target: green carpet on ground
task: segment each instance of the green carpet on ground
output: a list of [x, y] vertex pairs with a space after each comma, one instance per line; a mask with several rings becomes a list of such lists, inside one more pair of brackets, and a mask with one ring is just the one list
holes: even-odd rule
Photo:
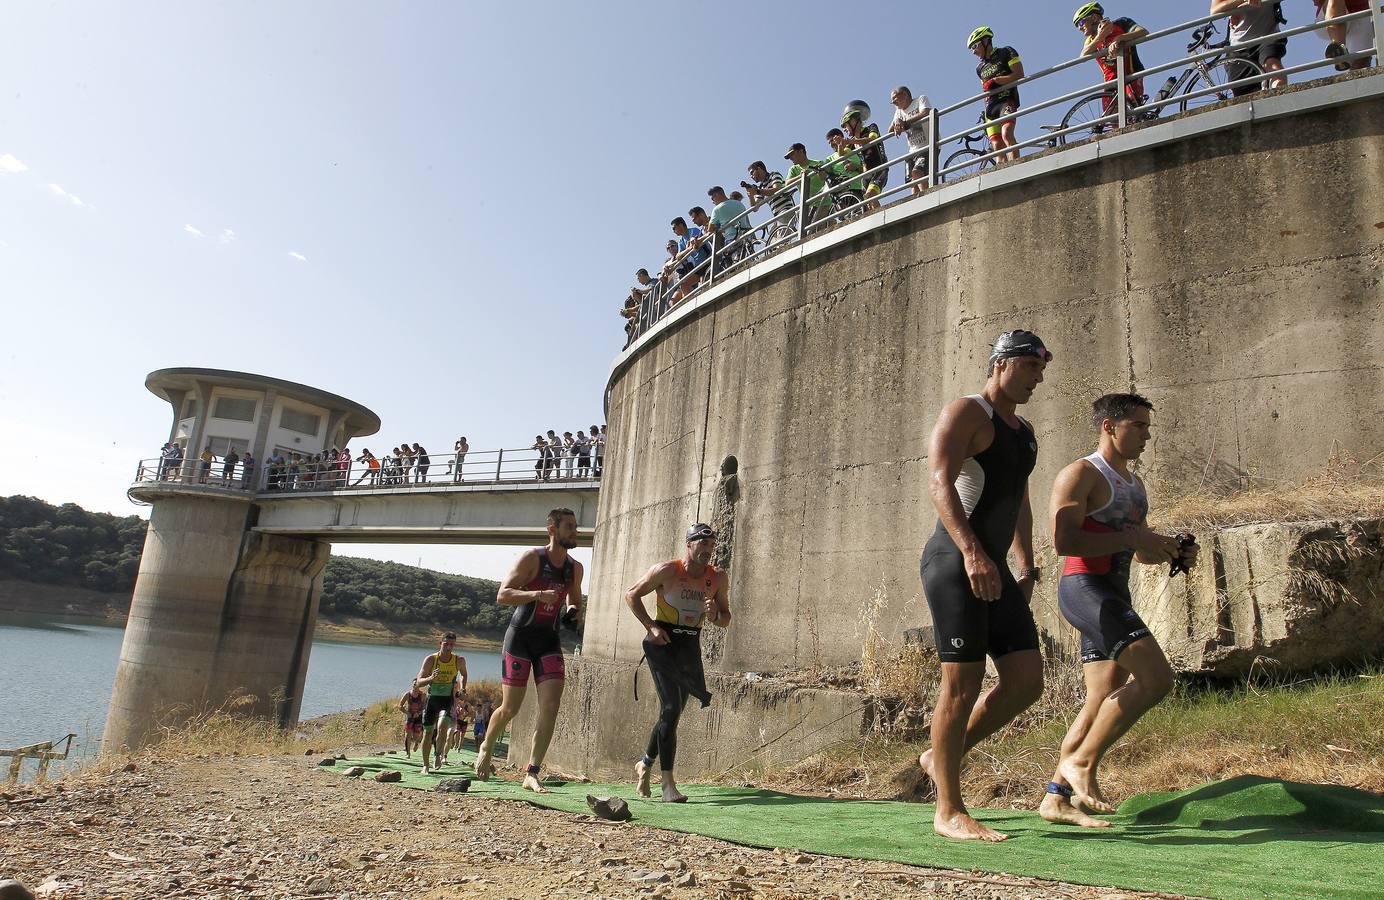
[[[1348, 788], [1295, 783], [1245, 776], [1173, 793], [1141, 795], [1124, 802], [1108, 831], [1050, 825], [1030, 811], [972, 809], [977, 818], [1013, 838], [999, 845], [949, 841], [931, 832], [931, 805], [883, 801], [856, 801], [797, 796], [748, 788], [684, 785], [687, 804], [666, 804], [637, 797], [633, 784], [609, 785], [547, 781], [551, 794], [538, 795], [522, 790], [517, 781], [472, 781], [472, 796], [522, 800], [557, 810], [586, 813], [585, 795], [625, 797], [637, 824], [707, 836], [754, 847], [787, 848], [825, 855], [1030, 876], [1084, 884], [1215, 897], [1379, 897], [1384, 880], [1384, 798]], [[370, 776], [381, 769], [399, 769], [403, 788], [431, 790], [442, 777], [472, 777], [473, 752], [465, 751], [462, 763], [425, 777], [418, 762], [396, 754], [345, 760], [328, 772], [359, 764]]]

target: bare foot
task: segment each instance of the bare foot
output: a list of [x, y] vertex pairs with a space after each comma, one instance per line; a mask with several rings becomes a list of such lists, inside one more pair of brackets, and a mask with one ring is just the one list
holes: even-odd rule
[[662, 801], [670, 803], [683, 803], [687, 802], [687, 797], [680, 792], [675, 785], [665, 782], [662, 786]]
[[1090, 828], [1104, 828], [1109, 827], [1111, 823], [1088, 816], [1078, 809], [1065, 797], [1059, 794], [1047, 793], [1041, 802], [1038, 812], [1043, 819], [1049, 822], [1074, 825]]
[[635, 770], [637, 777], [637, 791], [639, 795], [645, 798], [651, 798], [651, 787], [650, 782], [651, 772], [650, 768], [641, 760], [636, 763]]
[[485, 749], [481, 749], [478, 753], [474, 767], [475, 774], [480, 781], [488, 781], [489, 777], [493, 774], [493, 765], [491, 761], [491, 755], [489, 751]]
[[995, 831], [980, 823], [963, 811], [946, 817], [938, 813], [934, 819], [934, 829], [937, 834], [946, 837], [961, 840], [977, 840], [989, 842], [999, 842], [1009, 839], [1008, 835]]
[[544, 788], [535, 775], [530, 774], [526, 774], [522, 784], [523, 788], [532, 792], [542, 794], [550, 793], [549, 789]]
[[1075, 765], [1069, 760], [1062, 760], [1058, 766], [1058, 772], [1066, 780], [1073, 790], [1073, 800], [1075, 805], [1090, 812], [1107, 814], [1115, 812], [1115, 808], [1101, 796], [1093, 771]]
[[427, 775], [433, 773], [425, 759], [422, 766], [422, 774]]

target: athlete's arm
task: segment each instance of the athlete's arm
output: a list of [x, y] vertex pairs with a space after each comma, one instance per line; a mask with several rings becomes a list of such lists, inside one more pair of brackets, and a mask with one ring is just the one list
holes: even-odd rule
[[579, 617], [584, 615], [584, 598], [581, 590], [584, 573], [583, 565], [579, 561], [573, 560], [573, 577], [567, 598], [567, 608], [577, 609]]
[[434, 678], [433, 674], [436, 654], [429, 654], [425, 659], [419, 674], [416, 680], [420, 687], [431, 685]]
[[1007, 74], [997, 75], [990, 80], [998, 85], [1005, 85], [1020, 80], [1024, 77], [1023, 65], [1019, 59], [1015, 58], [1010, 64], [1011, 73]]
[[732, 617], [728, 601], [728, 576], [723, 572], [719, 574], [717, 587], [713, 597], [706, 600], [705, 609], [707, 616], [713, 624], [723, 628], [729, 625]]
[[460, 687], [460, 694], [465, 692], [468, 680], [466, 665], [464, 657], [458, 656], [458, 673], [457, 677]]
[[976, 452], [974, 445], [986, 419], [983, 409], [971, 399], [963, 398], [946, 405], [929, 440], [929, 494], [943, 526], [962, 553], [973, 593], [982, 600], [999, 599], [1001, 584], [997, 567], [985, 552], [969, 522], [955, 483], [965, 461]]
[[672, 563], [666, 562], [654, 566], [634, 585], [625, 593], [625, 603], [648, 633], [650, 641], [656, 644], [665, 644], [669, 641], [666, 633], [649, 615], [642, 598], [652, 591], [661, 587], [667, 574], [672, 568]]
[[534, 591], [523, 590], [522, 586], [536, 578], [539, 573], [539, 562], [537, 550], [529, 550], [522, 555], [498, 590], [497, 602], [502, 605], [522, 605], [533, 602], [555, 602], [558, 598], [557, 592], [552, 590]]
[[[1034, 565], [1033, 542], [1033, 516], [1029, 490], [1026, 484], [1023, 499], [1016, 522], [1011, 550], [1021, 571], [1030, 572]], [[1034, 583], [1031, 573], [1018, 582], [1027, 597], [1031, 600]]]

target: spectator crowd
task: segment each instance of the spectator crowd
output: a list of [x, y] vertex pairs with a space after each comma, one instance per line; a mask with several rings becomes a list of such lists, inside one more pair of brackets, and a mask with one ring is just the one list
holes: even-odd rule
[[[719, 272], [796, 234], [800, 192], [804, 228], [830, 214], [852, 215], [876, 209], [890, 175], [882, 135], [904, 135], [908, 147], [904, 177], [915, 196], [927, 190], [932, 109], [927, 96], [901, 84], [891, 91], [892, 119], [883, 131], [871, 120], [871, 107], [862, 99], [846, 104], [838, 126], [824, 132], [830, 153], [813, 158], [802, 141], [790, 144], [782, 158], [791, 165], [785, 174], [758, 159], [748, 165], [749, 179], [738, 182], [744, 193], [717, 185], [707, 189], [708, 205], [697, 205], [670, 220], [673, 237], [665, 243], [666, 257], [655, 275], [647, 267], [636, 270], [636, 282], [621, 307], [628, 346], [641, 331], [641, 319], [655, 318], [687, 297], [713, 268]], [[996, 165], [1018, 159], [1015, 115], [1020, 107], [1018, 83], [1025, 77], [1021, 56], [1015, 48], [998, 43], [991, 27], [981, 26], [969, 33], [965, 48], [978, 59], [976, 73], [984, 100], [982, 122]], [[1266, 78], [1232, 89], [1237, 96], [1286, 84], [1286, 78], [1271, 75], [1282, 69], [1288, 38], [1273, 39], [1287, 23], [1284, 7], [1300, 6], [1305, 14], [1307, 0], [1211, 0], [1208, 15], [1228, 15], [1227, 58], [1255, 63]], [[1123, 58], [1130, 101], [1137, 106], [1149, 102], [1138, 73], [1145, 70], [1136, 45], [1150, 33], [1130, 17], [1108, 15], [1103, 3], [1082, 3], [1071, 19], [1082, 38], [1081, 57], [1092, 57], [1100, 66], [1107, 86], [1106, 113], [1113, 108], [1118, 59]], [[1369, 67], [1374, 38], [1368, 16], [1316, 30], [1338, 71]], [[1315, 22], [1321, 23], [1369, 9], [1369, 0], [1311, 0]], [[771, 217], [752, 226], [749, 213], [768, 205]], [[1254, 75], [1249, 67], [1236, 79]]]

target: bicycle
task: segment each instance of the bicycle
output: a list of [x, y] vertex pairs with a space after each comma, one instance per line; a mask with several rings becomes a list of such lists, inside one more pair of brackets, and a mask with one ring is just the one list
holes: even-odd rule
[[[965, 135], [960, 140], [964, 147], [956, 151], [946, 158], [944, 165], [939, 169], [937, 180], [941, 183], [952, 177], [966, 177], [977, 173], [987, 168], [992, 168], [996, 165], [994, 157], [980, 159], [991, 151], [991, 145], [984, 129]], [[962, 164], [968, 159], [977, 161], [958, 169], [954, 172], [948, 171], [955, 165]], [[986, 121], [983, 115], [977, 120], [983, 125]]]
[[[1169, 77], [1154, 97], [1154, 102], [1161, 102], [1180, 94], [1184, 95], [1208, 87], [1218, 87], [1237, 80], [1263, 75], [1263, 69], [1254, 61], [1234, 56], [1227, 52], [1219, 56], [1197, 60], [1178, 75]], [[1049, 130], [1077, 129], [1068, 133], [1059, 134], [1048, 143], [1053, 146], [1100, 135], [1117, 127], [1116, 123], [1100, 120], [1109, 115], [1114, 108], [1114, 83], [1110, 82], [1107, 86], [1077, 101], [1065, 114], [1059, 127], [1044, 126]], [[1187, 51], [1190, 56], [1205, 50], [1223, 49], [1229, 47], [1229, 35], [1217, 43], [1210, 40], [1217, 31], [1214, 23], [1207, 23], [1193, 32]], [[1210, 94], [1178, 101], [1179, 111], [1184, 113], [1205, 103], [1217, 103], [1233, 97], [1232, 88], [1222, 88]], [[1132, 97], [1128, 118], [1131, 123], [1156, 120], [1169, 103], [1144, 111], [1135, 108], [1149, 102], [1146, 96]]]

